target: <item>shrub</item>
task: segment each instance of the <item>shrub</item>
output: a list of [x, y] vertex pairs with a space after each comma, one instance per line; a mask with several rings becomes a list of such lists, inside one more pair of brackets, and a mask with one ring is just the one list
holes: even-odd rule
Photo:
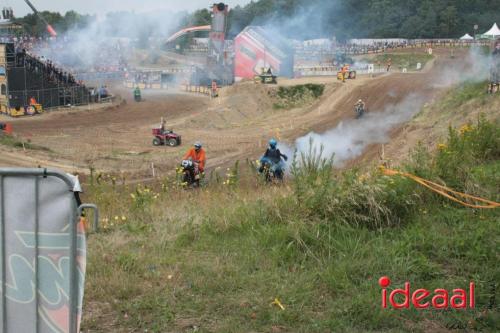
[[447, 142], [438, 144], [436, 152], [431, 152], [420, 145], [412, 152], [409, 163], [406, 166], [408, 171], [424, 178], [432, 179], [460, 191], [474, 191], [476, 181], [474, 179], [470, 170], [477, 166], [485, 164], [500, 158], [500, 127], [498, 123], [490, 122], [482, 114], [478, 120], [476, 125], [470, 124], [465, 124], [459, 130], [449, 127]]
[[329, 223], [340, 223], [357, 226], [367, 227], [373, 229], [400, 224], [411, 210], [418, 197], [415, 193], [415, 185], [404, 179], [391, 179], [387, 177], [381, 177], [368, 174], [362, 175], [356, 170], [342, 173], [334, 177], [333, 172], [333, 156], [325, 159], [322, 155], [324, 150], [315, 151], [311, 141], [308, 153], [296, 154], [292, 165], [293, 185], [296, 207], [311, 220], [318, 220]]
[[280, 109], [287, 109], [302, 106], [313, 101], [317, 99], [323, 95], [325, 86], [322, 84], [306, 84], [304, 85], [298, 85], [287, 87], [279, 87], [277, 91], [275, 96], [278, 100], [274, 105], [275, 108]]

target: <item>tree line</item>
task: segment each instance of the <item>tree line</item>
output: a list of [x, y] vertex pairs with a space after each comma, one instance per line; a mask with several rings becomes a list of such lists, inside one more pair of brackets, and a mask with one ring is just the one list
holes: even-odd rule
[[[275, 28], [288, 37], [306, 39], [330, 37], [335, 36], [340, 39], [353, 38], [457, 38], [467, 33], [474, 34], [474, 25], [478, 25], [477, 33], [482, 33], [489, 29], [494, 22], [500, 23], [500, 0], [343, 0], [257, 0], [243, 6], [237, 6], [232, 9], [229, 15], [229, 32], [232, 37], [237, 34], [248, 25], [267, 25]], [[189, 20], [194, 23], [207, 23], [210, 19], [209, 12], [205, 9], [192, 14]]]
[[[69, 30], [74, 29], [85, 28], [95, 17], [88, 15], [82, 15], [74, 11], [68, 11], [63, 15], [57, 12], [44, 11], [40, 13], [44, 19], [54, 27], [58, 33], [63, 33]], [[46, 26], [34, 13], [19, 18], [15, 18], [14, 22], [23, 26], [24, 34], [38, 37], [47, 35]]]
[[[351, 38], [456, 38], [466, 33], [474, 34], [474, 25], [478, 25], [477, 33], [482, 33], [491, 27], [493, 22], [500, 22], [500, 0], [332, 0], [253, 0], [248, 5], [232, 7], [228, 19], [228, 32], [231, 39], [249, 25], [265, 25], [275, 28], [288, 37], [303, 39], [336, 37], [341, 40]], [[95, 18], [88, 15], [81, 15], [71, 10], [65, 14], [44, 11], [41, 15], [61, 33], [73, 28], [83, 28]], [[211, 13], [206, 8], [190, 13], [184, 13], [178, 28], [196, 25], [210, 25]], [[24, 26], [26, 32], [31, 35], [40, 36], [45, 34], [45, 26], [33, 13], [15, 20]]]

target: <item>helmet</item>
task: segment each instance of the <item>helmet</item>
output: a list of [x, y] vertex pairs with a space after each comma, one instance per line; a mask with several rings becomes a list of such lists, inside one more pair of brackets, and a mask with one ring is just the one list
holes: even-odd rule
[[362, 99], [360, 99], [359, 98], [358, 103], [362, 103]]
[[202, 146], [201, 142], [195, 142], [194, 146], [196, 150], [197, 149], [201, 149], [202, 147]]
[[269, 142], [269, 146], [274, 149], [274, 147], [275, 149], [277, 145], [277, 141], [273, 138], [274, 139], [270, 139]]

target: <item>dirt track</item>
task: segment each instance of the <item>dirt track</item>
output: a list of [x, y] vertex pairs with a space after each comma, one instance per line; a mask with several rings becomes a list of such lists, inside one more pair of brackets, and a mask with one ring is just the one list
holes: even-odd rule
[[[353, 105], [360, 98], [365, 100], [371, 112], [383, 110], [386, 105], [400, 102], [410, 93], [416, 92], [430, 101], [438, 90], [427, 84], [435, 75], [424, 72], [411, 74], [391, 74], [374, 78], [364, 77], [342, 84], [331, 78], [284, 80], [281, 84], [287, 85], [312, 81], [326, 83], [326, 89], [322, 98], [308, 107], [290, 110], [273, 110], [273, 101], [267, 91], [273, 87], [259, 85], [249, 82], [237, 84], [222, 90], [220, 98], [212, 100], [203, 96], [156, 92], [144, 92], [145, 102], [135, 103], [130, 98], [131, 92], [117, 88], [118, 93], [125, 97], [126, 104], [104, 109], [54, 112], [38, 117], [12, 120], [15, 133], [23, 138], [50, 149], [53, 153], [32, 151], [20, 152], [10, 151], [2, 154], [0, 161], [2, 165], [63, 167], [71, 171], [85, 172], [91, 165], [99, 170], [117, 172], [121, 171], [133, 174], [138, 178], [144, 178], [151, 174], [152, 162], [160, 175], [170, 172], [180, 160], [184, 151], [194, 140], [200, 140], [207, 146], [208, 166], [225, 165], [237, 159], [258, 157], [269, 137], [276, 136], [283, 140], [290, 142], [312, 130], [320, 132], [330, 129], [341, 121], [353, 117]], [[160, 117], [167, 119], [167, 125], [182, 135], [184, 144], [178, 148], [156, 147], [151, 146], [151, 128], [160, 121]], [[438, 59], [437, 64], [450, 61]]]

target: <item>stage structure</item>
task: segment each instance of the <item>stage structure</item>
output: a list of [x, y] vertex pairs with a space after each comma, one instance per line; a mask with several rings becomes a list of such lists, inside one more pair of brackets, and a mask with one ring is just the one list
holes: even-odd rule
[[30, 115], [41, 112], [45, 109], [62, 106], [69, 106], [89, 104], [89, 91], [84, 85], [77, 83], [73, 76], [56, 67], [51, 62], [44, 62], [36, 58], [21, 50], [16, 51], [13, 43], [0, 43], [0, 112], [13, 116]]
[[194, 85], [210, 86], [214, 80], [219, 86], [232, 84], [234, 81], [234, 73], [233, 56], [229, 47], [230, 43], [225, 40], [227, 27], [227, 18], [229, 11], [229, 6], [223, 3], [219, 3], [212, 6], [212, 18], [211, 29], [209, 35], [209, 47], [207, 59], [207, 63], [205, 67], [198, 67], [191, 77], [190, 83]]

